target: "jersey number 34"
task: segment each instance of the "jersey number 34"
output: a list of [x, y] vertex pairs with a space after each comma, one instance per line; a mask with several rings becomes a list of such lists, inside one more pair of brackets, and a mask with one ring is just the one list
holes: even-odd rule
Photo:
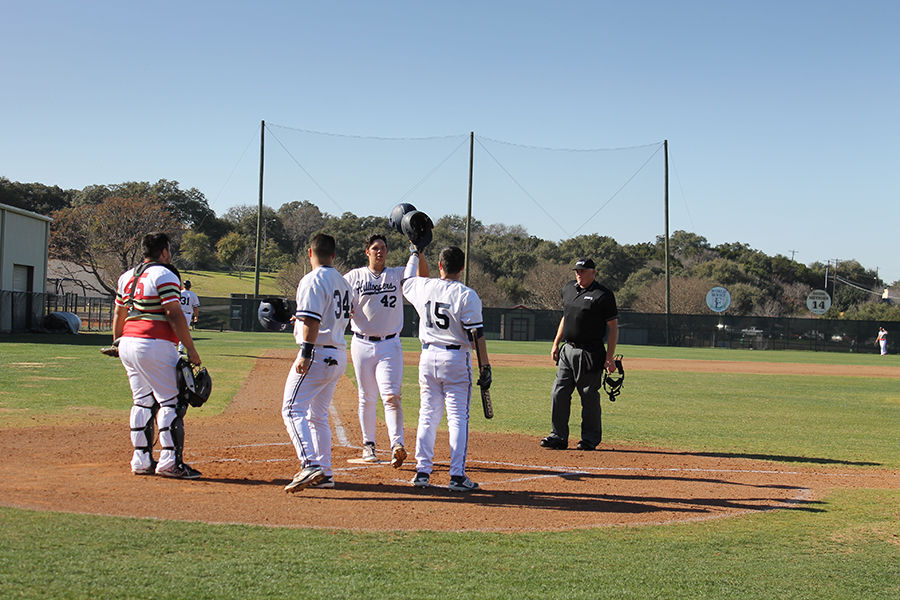
[[344, 292], [343, 296], [339, 290], [334, 290], [335, 306], [335, 318], [339, 319], [341, 318], [350, 319], [350, 309], [349, 292]]

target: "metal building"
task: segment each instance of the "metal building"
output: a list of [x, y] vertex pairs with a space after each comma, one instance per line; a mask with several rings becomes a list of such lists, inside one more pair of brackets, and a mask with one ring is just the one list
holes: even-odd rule
[[27, 331], [40, 326], [44, 311], [43, 302], [48, 260], [48, 247], [52, 218], [0, 203], [0, 332], [14, 332]]

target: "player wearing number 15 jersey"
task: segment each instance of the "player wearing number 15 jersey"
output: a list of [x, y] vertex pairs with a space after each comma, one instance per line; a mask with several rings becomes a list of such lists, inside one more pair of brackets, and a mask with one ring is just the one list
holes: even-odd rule
[[344, 333], [353, 309], [350, 286], [332, 265], [335, 257], [335, 239], [328, 235], [318, 234], [312, 239], [308, 254], [313, 270], [300, 280], [297, 291], [294, 336], [301, 348], [286, 379], [283, 398], [282, 416], [302, 467], [284, 490], [292, 492], [308, 487], [334, 487], [331, 460], [331, 432], [328, 412], [338, 380], [344, 373], [346, 365], [346, 348]]
[[367, 462], [378, 462], [375, 450], [375, 428], [377, 401], [380, 393], [383, 404], [391, 450], [391, 466], [399, 469], [407, 455], [404, 444], [401, 392], [403, 369], [403, 357], [399, 334], [403, 325], [403, 302], [401, 286], [404, 280], [417, 274], [424, 277], [428, 275], [427, 264], [422, 260], [417, 272], [415, 266], [399, 267], [386, 267], [387, 250], [385, 237], [376, 233], [367, 239], [365, 250], [369, 265], [351, 270], [344, 276], [351, 288], [351, 298], [356, 307], [351, 323], [352, 333], [351, 354], [358, 386], [358, 415], [363, 438], [362, 459]]
[[[403, 293], [416, 309], [420, 317], [419, 336], [422, 346], [419, 367], [420, 407], [415, 455], [417, 473], [412, 482], [416, 487], [427, 487], [430, 483], [437, 430], [445, 408], [447, 412], [450, 452], [450, 491], [469, 491], [478, 489], [478, 485], [467, 477], [465, 472], [468, 438], [469, 411], [472, 385], [469, 332], [481, 350], [485, 366], [489, 363], [482, 333], [482, 303], [476, 292], [459, 281], [464, 265], [464, 252], [456, 246], [442, 249], [439, 258], [440, 279], [415, 277], [406, 280], [403, 284]], [[409, 263], [414, 265], [419, 259], [414, 254]]]

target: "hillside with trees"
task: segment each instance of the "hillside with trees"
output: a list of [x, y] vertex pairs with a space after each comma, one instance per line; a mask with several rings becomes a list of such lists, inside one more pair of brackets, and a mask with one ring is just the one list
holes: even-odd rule
[[[184, 269], [252, 270], [256, 255], [257, 208], [254, 204], [231, 207], [221, 218], [211, 210], [203, 193], [194, 188], [183, 190], [177, 181], [139, 182], [89, 186], [82, 190], [66, 190], [37, 183], [18, 183], [0, 177], [0, 202], [52, 217], [50, 257], [69, 261], [75, 270], [95, 275], [102, 283], [101, 294], [113, 294], [117, 275], [137, 262], [140, 237], [149, 230], [170, 231], [176, 243], [176, 264]], [[832, 305], [828, 318], [900, 320], [900, 308], [880, 301], [884, 284], [873, 270], [851, 260], [828, 265], [819, 262], [804, 265], [781, 255], [769, 256], [740, 241], [712, 246], [702, 235], [677, 230], [669, 238], [672, 313], [706, 314], [705, 293], [716, 284], [728, 288], [733, 299], [729, 313], [758, 316], [808, 316], [805, 299], [811, 290], [824, 287], [827, 268]], [[486, 224], [473, 219], [470, 244], [469, 284], [477, 289], [486, 306], [506, 307], [559, 308], [559, 289], [571, 276], [571, 264], [580, 256], [594, 257], [600, 281], [615, 291], [620, 307], [640, 312], [665, 313], [665, 256], [662, 235], [653, 241], [624, 246], [608, 235], [586, 234], [556, 242], [537, 238], [518, 225]], [[408, 242], [387, 226], [386, 215], [327, 214], [311, 202], [286, 202], [278, 208], [262, 207], [261, 269], [277, 274], [284, 296], [292, 296], [298, 280], [306, 270], [305, 249], [310, 238], [320, 231], [336, 236], [339, 268], [347, 269], [365, 265], [364, 240], [373, 233], [382, 233], [388, 237], [389, 265], [406, 262]], [[465, 216], [444, 214], [435, 220], [434, 239], [426, 254], [433, 265], [443, 245], [465, 245]]]

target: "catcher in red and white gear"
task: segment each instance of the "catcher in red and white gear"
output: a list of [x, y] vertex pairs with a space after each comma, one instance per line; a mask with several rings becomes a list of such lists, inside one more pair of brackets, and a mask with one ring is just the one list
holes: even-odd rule
[[[179, 341], [184, 345], [191, 364], [200, 365], [201, 360], [195, 348], [180, 302], [181, 281], [177, 269], [170, 264], [172, 256], [168, 236], [164, 233], [149, 233], [142, 240], [143, 263], [123, 273], [118, 281], [113, 320], [113, 338], [118, 341], [119, 357], [128, 375], [134, 402], [130, 413], [131, 437], [134, 449], [131, 464], [132, 472], [137, 475], [156, 475], [186, 479], [196, 479], [202, 474], [183, 462], [184, 425], [183, 417], [188, 405], [179, 403], [176, 367], [179, 357], [176, 345]], [[161, 448], [158, 464], [153, 458], [154, 422], [158, 425]]]

